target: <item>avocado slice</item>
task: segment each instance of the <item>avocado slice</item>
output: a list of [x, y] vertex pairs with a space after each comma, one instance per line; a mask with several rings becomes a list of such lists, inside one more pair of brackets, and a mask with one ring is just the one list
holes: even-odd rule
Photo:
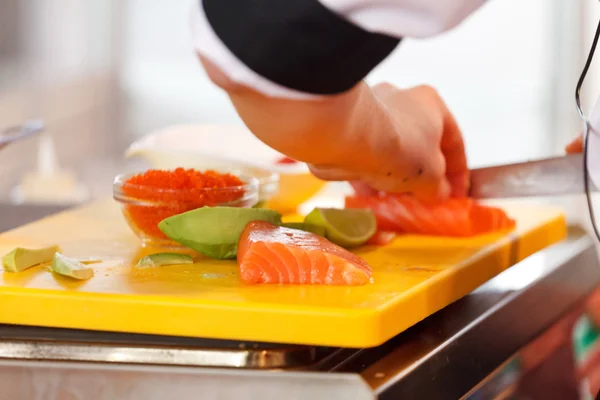
[[257, 220], [266, 221], [276, 225], [281, 225], [281, 214], [273, 210], [257, 208], [223, 207], [204, 207], [166, 218], [157, 225], [161, 231], [172, 240], [214, 259], [232, 259], [236, 257], [237, 253], [238, 242], [242, 232], [249, 222]]
[[59, 246], [53, 246], [39, 249], [16, 248], [2, 257], [2, 263], [4, 270], [8, 272], [19, 272], [39, 264], [52, 261], [54, 254], [60, 250]]
[[313, 224], [302, 222], [290, 222], [286, 223], [283, 223], [282, 226], [287, 228], [300, 230], [308, 232], [313, 233], [320, 236], [325, 237], [325, 231], [326, 233], [325, 227]]
[[57, 252], [54, 256], [52, 261], [51, 270], [56, 273], [64, 276], [79, 280], [86, 280], [91, 278], [94, 274], [93, 269], [78, 261], [78, 260], [67, 257], [62, 254]]
[[185, 254], [164, 252], [165, 253], [156, 253], [148, 255], [140, 259], [136, 266], [136, 267], [140, 268], [153, 267], [157, 267], [167, 265], [192, 264], [193, 260], [191, 256]]

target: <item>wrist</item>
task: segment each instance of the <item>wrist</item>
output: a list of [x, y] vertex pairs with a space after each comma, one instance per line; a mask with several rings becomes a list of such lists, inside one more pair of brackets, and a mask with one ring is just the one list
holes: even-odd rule
[[365, 84], [362, 83], [345, 93], [316, 100], [293, 100], [270, 98], [250, 90], [242, 91], [227, 91], [238, 113], [250, 130], [267, 145], [295, 159], [311, 164], [330, 164], [350, 161], [349, 159], [360, 152], [360, 145], [366, 141], [375, 119], [370, 111], [375, 103]]

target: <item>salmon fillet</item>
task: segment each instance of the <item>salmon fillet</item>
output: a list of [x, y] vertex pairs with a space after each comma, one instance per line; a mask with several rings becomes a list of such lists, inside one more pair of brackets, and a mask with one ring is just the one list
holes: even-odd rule
[[391, 243], [395, 238], [397, 234], [393, 231], [385, 231], [379, 230], [365, 243], [368, 245], [380, 246], [384, 246]]
[[516, 224], [514, 220], [508, 217], [504, 211], [498, 208], [482, 205], [470, 198], [450, 199], [431, 205], [422, 203], [412, 196], [380, 193], [376, 195], [358, 195], [347, 197], [345, 203], [347, 208], [356, 208], [371, 209], [376, 215], [379, 230], [402, 233], [427, 235], [464, 237], [493, 232], [513, 229]]
[[356, 255], [318, 235], [308, 232], [276, 226], [264, 221], [253, 221], [247, 225], [239, 240], [237, 257], [242, 281], [248, 284], [311, 284], [334, 285], [363, 285], [370, 282], [372, 272], [370, 266], [362, 259]]

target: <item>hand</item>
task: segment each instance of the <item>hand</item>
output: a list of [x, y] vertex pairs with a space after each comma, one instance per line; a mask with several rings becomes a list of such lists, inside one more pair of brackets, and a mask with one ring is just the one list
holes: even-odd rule
[[454, 118], [436, 91], [429, 86], [419, 86], [405, 91], [388, 84], [381, 84], [371, 88], [363, 81], [347, 92], [314, 100], [297, 100], [266, 96], [229, 78], [215, 65], [206, 58], [199, 56], [211, 80], [227, 92], [236, 110], [248, 128], [262, 141], [286, 156], [307, 163], [315, 175], [323, 180], [344, 181], [360, 181], [378, 190], [396, 193], [411, 193], [423, 200], [438, 200], [450, 196], [463, 196], [467, 194], [469, 175], [462, 136]]
[[378, 190], [390, 192], [409, 192], [423, 200], [438, 200], [450, 196], [461, 197], [467, 194], [469, 182], [469, 172], [461, 132], [454, 118], [436, 91], [429, 86], [420, 86], [406, 90], [401, 90], [389, 84], [384, 83], [371, 88], [381, 113], [373, 112], [370, 118], [386, 118], [389, 124], [383, 129], [371, 132], [370, 143], [360, 149], [361, 153], [358, 159], [348, 159], [336, 165], [310, 165], [311, 171], [318, 177], [325, 180], [339, 180], [360, 181], [354, 184], [355, 188], [369, 186]]

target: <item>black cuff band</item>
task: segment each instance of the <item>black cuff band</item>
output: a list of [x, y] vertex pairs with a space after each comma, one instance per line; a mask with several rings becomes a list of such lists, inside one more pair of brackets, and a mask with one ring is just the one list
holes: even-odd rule
[[214, 31], [220, 39], [236, 57], [252, 70], [267, 79], [282, 86], [303, 92], [326, 95], [342, 93], [352, 88], [393, 51], [401, 40], [384, 35], [368, 32], [352, 24], [325, 7], [317, 0], [203, 0], [204, 11]]

